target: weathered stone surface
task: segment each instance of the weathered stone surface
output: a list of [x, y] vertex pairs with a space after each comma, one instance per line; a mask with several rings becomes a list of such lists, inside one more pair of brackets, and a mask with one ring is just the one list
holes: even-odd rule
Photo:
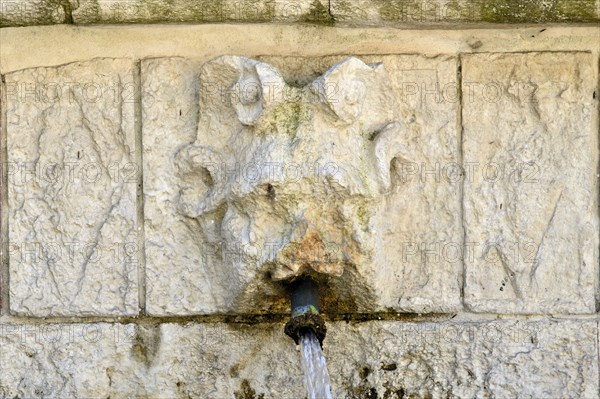
[[594, 313], [598, 272], [597, 157], [598, 133], [592, 116], [597, 103], [597, 77], [593, 72], [594, 57], [587, 53], [528, 53], [524, 54], [486, 54], [465, 56], [463, 62], [463, 103], [465, 182], [465, 212], [466, 240], [473, 250], [466, 258], [465, 300], [471, 309], [477, 311], [511, 313]]
[[[42, 325], [0, 324], [0, 397], [137, 397], [160, 398], [213, 397], [218, 398], [245, 397], [241, 392], [254, 390], [256, 397], [272, 398], [305, 397], [298, 348], [282, 331], [282, 324], [239, 325], [187, 323], [139, 326], [118, 324], [48, 324]], [[387, 397], [476, 398], [484, 397], [595, 398], [598, 393], [597, 321], [541, 321], [505, 321], [474, 323], [436, 323], [368, 322], [357, 324], [331, 323], [324, 345], [334, 397], [345, 398]]]
[[77, 9], [73, 13], [74, 22], [80, 24], [97, 23], [192, 22], [293, 22], [302, 21], [307, 22], [328, 23], [331, 19], [328, 13], [328, 5], [326, 1], [320, 0], [303, 0], [299, 1], [281, 0], [266, 0], [262, 1], [244, 0], [205, 0], [192, 2], [181, 0], [173, 1], [163, 0], [150, 2], [142, 0], [81, 0]]
[[143, 60], [141, 65], [143, 138], [145, 242], [146, 260], [146, 311], [150, 314], [175, 314], [208, 313], [218, 308], [216, 294], [207, 283], [210, 279], [210, 271], [201, 267], [214, 252], [213, 248], [203, 245], [202, 230], [178, 213], [175, 204], [179, 195], [178, 188], [173, 184], [177, 176], [173, 159], [175, 154], [180, 148], [194, 140], [197, 130], [199, 84], [195, 64], [180, 58]]
[[[461, 307], [460, 291], [462, 268], [462, 234], [461, 230], [458, 164], [458, 102], [457, 63], [454, 57], [424, 57], [413, 55], [396, 55], [392, 56], [361, 56], [362, 60], [371, 63], [382, 62], [387, 72], [390, 89], [398, 100], [398, 110], [410, 131], [409, 140], [415, 148], [408, 157], [396, 159], [392, 168], [393, 188], [386, 196], [384, 203], [377, 209], [374, 233], [381, 240], [377, 248], [377, 263], [372, 272], [378, 276], [377, 285], [384, 295], [379, 300], [379, 307], [414, 312], [453, 312]], [[343, 55], [313, 59], [298, 57], [260, 57], [263, 61], [273, 64], [281, 71], [286, 81], [304, 85], [326, 71], [329, 66], [344, 59]]]
[[361, 398], [374, 391], [383, 397], [405, 396], [441, 398], [448, 397], [472, 398], [489, 397], [519, 397], [542, 398], [572, 397], [593, 398], [597, 396], [598, 382], [597, 344], [594, 338], [597, 328], [595, 321], [551, 321], [529, 322], [505, 321], [486, 323], [372, 323], [344, 328], [335, 325], [328, 329], [325, 350], [334, 389], [338, 389], [336, 397], [347, 397], [346, 391]]
[[398, 1], [376, 0], [330, 0], [330, 12], [336, 22], [348, 22], [377, 25], [395, 23], [439, 23], [474, 22], [513, 23], [568, 22], [584, 22], [597, 21], [599, 17], [598, 0], [559, 0], [551, 2], [507, 0], [408, 0]]
[[71, 23], [81, 24], [116, 23], [195, 22], [306, 22], [329, 25], [340, 23], [371, 25], [407, 23], [446, 23], [469, 22], [519, 23], [568, 22], [589, 22], [598, 21], [600, 16], [599, 0], [555, 0], [551, 2], [507, 0], [397, 0], [393, 1], [383, 0], [240, 0], [203, 0], [190, 3], [183, 0], [149, 0], [2, 0], [0, 12], [0, 26], [17, 26]]
[[[143, 372], [143, 365], [138, 365], [139, 370], [135, 369], [135, 356], [133, 348], [135, 336], [135, 326], [116, 324], [4, 324], [0, 324], [0, 397], [87, 397], [91, 398], [106, 397], [110, 395], [122, 397], [126, 391], [128, 396], [133, 396], [142, 389], [139, 383], [139, 374]], [[124, 374], [129, 375], [128, 379], [123, 378]]]
[[73, 8], [77, 6], [78, 1], [72, 0], [3, 0], [0, 3], [0, 27], [12, 26], [47, 25], [52, 24], [73, 23], [71, 13]]
[[385, 294], [381, 302], [382, 306], [397, 310], [415, 312], [453, 312], [462, 308], [461, 293], [463, 265], [460, 189], [459, 165], [459, 108], [457, 70], [457, 59], [453, 57], [387, 56], [370, 58], [384, 63], [390, 77], [390, 87], [399, 100], [401, 113], [409, 129], [408, 139], [414, 149], [411, 153], [395, 158], [391, 166], [393, 188], [377, 213], [376, 229], [373, 233], [379, 241], [377, 248], [377, 261], [373, 271], [377, 277], [377, 285]]
[[600, 14], [600, 3], [596, 0], [558, 0], [551, 3], [530, 1], [532, 2], [526, 2], [510, 0], [496, 0], [491, 2], [479, 2], [480, 21], [489, 22], [512, 23], [543, 22], [583, 22], [598, 21]]
[[452, 1], [448, 0], [402, 1], [361, 0], [356, 1], [348, 0], [331, 0], [331, 12], [335, 20], [341, 22], [357, 22], [375, 25], [393, 23], [446, 22], [473, 21], [480, 3], [467, 0]]
[[[287, 302], [277, 282], [307, 273], [322, 279], [325, 308], [331, 312], [362, 312], [389, 309], [424, 312], [453, 311], [460, 307], [461, 260], [444, 257], [442, 243], [462, 243], [458, 182], [401, 175], [400, 164], [420, 168], [423, 162], [457, 164], [457, 131], [456, 58], [425, 58], [414, 56], [371, 57], [372, 65], [351, 57], [311, 77], [327, 61], [279, 59], [279, 63], [313, 66], [281, 73], [269, 64], [240, 57], [224, 57], [205, 64], [200, 71], [200, 89], [188, 62], [181, 60], [147, 60], [142, 65], [144, 133], [148, 310], [151, 314], [286, 311]], [[422, 252], [432, 246], [437, 253], [430, 256]], [[300, 82], [301, 89], [287, 85], [291, 81]], [[200, 92], [199, 112], [194, 102]]]
[[[5, 198], [4, 194], [4, 174], [3, 172], [4, 168], [0, 165], [0, 315], [3, 314], [6, 289], [4, 281], [6, 274], [6, 264], [7, 266], [5, 250], [6, 246], [5, 240], [6, 234], [4, 222], [5, 220], [4, 213], [6, 209], [4, 202]], [[3, 129], [3, 104], [4, 88], [2, 84], [0, 84], [0, 153], [4, 158], [4, 139], [5, 135]]]
[[131, 60], [99, 59], [52, 68], [36, 68], [6, 74], [7, 112], [8, 179], [10, 290], [10, 309], [14, 313], [36, 316], [59, 315], [102, 315], [135, 314], [138, 310], [137, 271], [139, 256], [136, 220], [136, 190], [138, 169], [134, 157], [134, 69]]

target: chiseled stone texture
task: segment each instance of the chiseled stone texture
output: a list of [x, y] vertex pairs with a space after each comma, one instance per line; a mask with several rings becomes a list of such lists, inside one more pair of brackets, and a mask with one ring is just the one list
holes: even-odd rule
[[480, 2], [475, 2], [468, 0], [428, 0], [422, 1], [418, 0], [400, 1], [370, 0], [331, 0], [331, 13], [336, 21], [345, 22], [357, 22], [374, 25], [393, 23], [446, 22], [471, 21], [477, 15]]
[[599, 0], [556, 0], [550, 1], [482, 0], [200, 0], [192, 2], [180, 0], [4, 0], [0, 4], [0, 26], [20, 26], [70, 23], [83, 24], [181, 22], [307, 22], [329, 25], [340, 23], [371, 25], [410, 23], [445, 23], [468, 22], [518, 23], [564, 22], [586, 22], [599, 21]]
[[147, 279], [147, 310], [152, 314], [236, 313], [286, 311], [287, 301], [276, 283], [308, 272], [323, 277], [323, 307], [330, 312], [365, 312], [389, 309], [422, 312], [450, 312], [460, 308], [461, 259], [444, 257], [444, 245], [461, 245], [459, 181], [419, 172], [440, 165], [457, 165], [458, 141], [457, 59], [452, 57], [427, 58], [411, 56], [366, 57], [368, 64], [354, 57], [326, 57], [322, 59], [270, 59], [281, 71], [267, 62], [238, 57], [223, 57], [198, 66], [181, 59], [151, 59], [142, 62], [142, 80]]
[[112, 315], [135, 314], [138, 310], [137, 270], [139, 258], [136, 218], [136, 199], [137, 169], [134, 156], [134, 63], [128, 60], [112, 59], [98, 59], [55, 67], [26, 69], [6, 75], [8, 170], [10, 308], [15, 314], [35, 316], [77, 315]]
[[0, 3], [0, 27], [9, 26], [19, 26], [42, 25], [69, 23], [73, 22], [71, 18], [71, 10], [78, 5], [76, 0], [66, 0], [62, 1], [52, 0], [3, 0]]
[[376, 25], [395, 23], [441, 23], [474, 22], [513, 23], [568, 22], [590, 22], [599, 20], [599, 4], [597, 0], [555, 0], [551, 2], [537, 1], [489, 0], [407, 0], [398, 1], [377, 0], [330, 0], [330, 12], [336, 22], [349, 22]]
[[397, 310], [412, 312], [454, 312], [462, 308], [461, 292], [463, 268], [462, 251], [463, 234], [462, 229], [460, 193], [461, 180], [458, 166], [459, 156], [459, 123], [460, 103], [458, 95], [457, 58], [449, 56], [425, 57], [414, 55], [399, 56], [373, 56], [368, 60], [383, 62], [390, 77], [391, 88], [398, 99], [404, 119], [410, 132], [408, 138], [414, 148], [409, 157], [398, 157], [392, 162], [393, 188], [381, 208], [377, 210], [377, 226], [373, 234], [379, 237], [377, 264], [374, 269], [379, 285], [386, 294], [381, 305]]
[[463, 144], [466, 179], [464, 199], [466, 240], [475, 249], [465, 258], [466, 268], [465, 300], [471, 310], [484, 312], [515, 313], [594, 313], [598, 268], [597, 162], [598, 134], [592, 114], [599, 101], [593, 97], [598, 81], [593, 72], [594, 59], [590, 53], [523, 53], [467, 55], [463, 60]]
[[215, 294], [206, 283], [209, 279], [208, 272], [201, 267], [212, 248], [202, 246], [201, 229], [196, 228], [179, 213], [174, 205], [179, 191], [173, 183], [176, 177], [176, 172], [173, 158], [178, 149], [194, 140], [197, 128], [199, 83], [195, 64], [182, 58], [141, 60], [143, 140], [145, 241], [146, 261], [146, 311], [150, 314], [172, 314], [207, 313], [216, 309]]
[[[188, 323], [139, 326], [131, 324], [0, 324], [0, 397], [117, 397], [174, 398], [201, 397], [227, 398], [236, 397], [293, 398], [305, 396], [298, 347], [282, 333], [282, 324], [237, 325]], [[495, 397], [552, 398], [596, 398], [598, 393], [597, 321], [546, 320], [542, 321], [503, 321], [472, 323], [410, 323], [400, 322], [330, 323], [324, 346], [334, 398], [394, 397], [467, 398]]]
[[[3, 200], [5, 199], [4, 194], [4, 179], [2, 170], [0, 170], [0, 248], [3, 248], [0, 252], [0, 315], [4, 314], [4, 299], [6, 290], [4, 281], [5, 265], [5, 252], [3, 249], [7, 247], [5, 240], [5, 228], [3, 223], [4, 219], [3, 213], [6, 209]], [[3, 100], [4, 88], [2, 84], [0, 84], [0, 153], [3, 154], [3, 139], [4, 135], [3, 128]]]
[[293, 22], [301, 21], [306, 22], [326, 22], [330, 20], [328, 12], [328, 2], [321, 0], [302, 0], [298, 1], [282, 0], [266, 0], [262, 1], [248, 0], [204, 0], [191, 2], [183, 0], [160, 0], [156, 1], [134, 0], [81, 0], [73, 13], [73, 21], [78, 24], [99, 23], [137, 23], [160, 22]]

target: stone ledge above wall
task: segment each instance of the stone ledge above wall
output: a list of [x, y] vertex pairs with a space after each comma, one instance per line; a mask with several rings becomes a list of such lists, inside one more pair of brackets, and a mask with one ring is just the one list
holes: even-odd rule
[[507, 0], [287, 0], [203, 0], [194, 2], [161, 0], [152, 1], [136, 0], [1, 0], [0, 5], [0, 26], [23, 26], [61, 24], [183, 23], [245, 22], [250, 23], [311, 23], [323, 25], [349, 24], [372, 25], [404, 24], [505, 23], [573, 23], [598, 21], [600, 14], [600, 0], [561, 0], [550, 2]]

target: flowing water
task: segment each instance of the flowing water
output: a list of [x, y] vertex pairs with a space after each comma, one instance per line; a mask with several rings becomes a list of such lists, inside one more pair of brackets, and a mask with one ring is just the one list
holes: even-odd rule
[[305, 387], [308, 393], [308, 399], [333, 399], [330, 388], [330, 381], [325, 358], [323, 354], [319, 341], [312, 330], [308, 329], [306, 332], [302, 333], [300, 340], [301, 352], [302, 350], [301, 364], [304, 374]]

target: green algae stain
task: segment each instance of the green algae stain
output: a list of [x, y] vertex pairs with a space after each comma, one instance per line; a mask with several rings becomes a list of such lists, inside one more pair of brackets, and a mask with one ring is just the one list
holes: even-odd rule
[[358, 207], [357, 212], [357, 217], [360, 224], [363, 228], [368, 226], [369, 220], [369, 213], [366, 207], [362, 205]]
[[556, 0], [549, 2], [541, 2], [537, 0], [496, 0], [480, 3], [480, 17], [481, 21], [498, 23], [527, 23], [550, 22], [584, 22], [597, 21], [598, 19], [595, 0]]
[[379, 8], [379, 14], [384, 21], [403, 22], [449, 22], [456, 21], [475, 22], [512, 23], [563, 22], [587, 22], [598, 21], [599, 17], [596, 6], [596, 0], [553, 0], [549, 1], [529, 0], [489, 0], [483, 1], [473, 0], [467, 1], [451, 0], [447, 2], [414, 0], [395, 1], [381, 0], [375, 0]]
[[291, 138], [295, 138], [298, 129], [302, 122], [309, 118], [309, 113], [305, 105], [298, 101], [287, 101], [277, 105], [274, 109], [269, 111], [265, 118], [258, 127], [258, 132], [263, 134], [274, 133], [285, 135]]
[[418, 0], [395, 1], [379, 0], [375, 0], [379, 5], [379, 14], [384, 21], [405, 22], [434, 21], [440, 16], [439, 8], [434, 4]]
[[142, 2], [122, 3], [115, 3], [108, 14], [103, 16], [103, 22], [121, 23], [134, 22], [146, 22], [151, 23], [172, 22], [272, 22], [275, 18], [276, 1], [272, 0], [261, 1], [245, 0], [232, 2], [227, 0], [202, 0], [191, 2], [179, 0], [147, 0]]
[[328, 8], [323, 5], [320, 0], [314, 0], [311, 5], [308, 13], [304, 15], [301, 19], [302, 22], [305, 22], [329, 26], [334, 25], [335, 21], [333, 17], [330, 13]]

